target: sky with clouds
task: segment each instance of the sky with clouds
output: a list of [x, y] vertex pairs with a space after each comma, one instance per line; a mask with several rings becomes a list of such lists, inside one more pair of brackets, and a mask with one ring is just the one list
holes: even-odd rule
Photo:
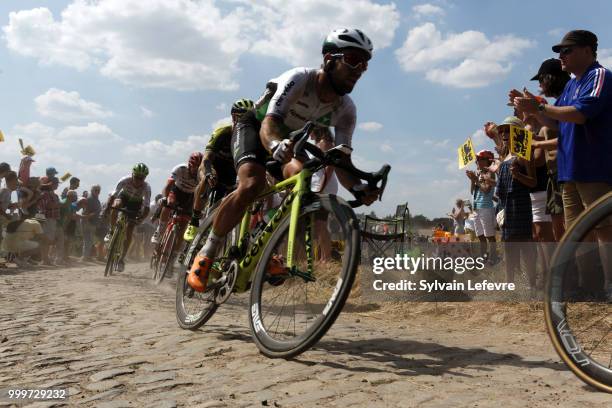
[[478, 149], [493, 148], [480, 129], [485, 120], [500, 121], [511, 112], [505, 105], [508, 89], [526, 86], [537, 92], [537, 83], [529, 81], [543, 60], [554, 56], [550, 48], [570, 29], [583, 28], [595, 32], [600, 40], [599, 61], [605, 66], [612, 67], [612, 29], [606, 17], [612, 14], [610, 1], [575, 2], [541, 1], [528, 3], [453, 1], [295, 0], [192, 0], [3, 0], [0, 4], [0, 127], [7, 141], [0, 143], [0, 160], [19, 165], [18, 137], [37, 150], [32, 175], [40, 175], [48, 165], [80, 177], [84, 186], [101, 183], [104, 195], [139, 160], [151, 166], [150, 181], [153, 191], [159, 191], [173, 166], [184, 161], [191, 151], [202, 150], [215, 126], [228, 120], [228, 108], [236, 98], [258, 98], [268, 80], [295, 66], [319, 66], [321, 41], [331, 29], [344, 26], [359, 27], [371, 37], [375, 47], [374, 59], [351, 95], [357, 107], [358, 125], [353, 138], [355, 163], [367, 170], [377, 170], [385, 161], [393, 166], [384, 200], [371, 207], [380, 215], [392, 213], [398, 203], [407, 201], [412, 212], [432, 217], [444, 215], [457, 197], [468, 197], [467, 177], [457, 167], [456, 148], [470, 135]]

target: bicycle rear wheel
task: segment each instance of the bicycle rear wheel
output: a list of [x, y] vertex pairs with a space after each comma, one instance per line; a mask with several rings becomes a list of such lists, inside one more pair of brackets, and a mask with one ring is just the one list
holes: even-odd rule
[[179, 326], [184, 329], [195, 330], [205, 324], [214, 314], [219, 306], [215, 303], [216, 290], [210, 290], [203, 293], [194, 291], [187, 283], [187, 276], [196, 255], [203, 245], [209, 234], [212, 227], [213, 216], [211, 214], [203, 223], [199, 233], [191, 244], [188, 254], [185, 260], [186, 261], [177, 278], [176, 305], [176, 315]]
[[174, 260], [174, 247], [176, 242], [177, 236], [177, 227], [175, 224], [170, 231], [164, 235], [162, 242], [161, 251], [159, 258], [156, 279], [155, 279], [157, 284], [161, 283], [166, 275], [170, 270], [173, 266]]
[[[612, 392], [612, 304], [606, 301], [604, 292], [598, 290], [586, 292], [584, 287], [588, 280], [592, 280], [596, 271], [604, 268], [612, 252], [609, 242], [601, 248], [596, 242], [589, 241], [589, 234], [597, 228], [611, 228], [609, 224], [612, 216], [612, 192], [596, 202], [576, 220], [574, 224], [565, 234], [553, 256], [546, 289], [545, 310], [546, 327], [555, 349], [568, 367], [584, 382], [603, 391]], [[597, 265], [599, 256], [602, 263]], [[600, 280], [595, 286], [602, 285]]]
[[[295, 356], [309, 349], [326, 333], [340, 313], [350, 293], [355, 277], [360, 255], [360, 238], [357, 218], [348, 204], [340, 198], [332, 195], [318, 195], [312, 201], [304, 204], [299, 216], [295, 242], [293, 268], [282, 268], [279, 264], [287, 253], [290, 217], [286, 217], [278, 226], [265, 247], [255, 271], [251, 289], [249, 320], [252, 334], [257, 346], [265, 356], [277, 358], [287, 358]], [[339, 257], [332, 257], [330, 253], [322, 253], [332, 240], [337, 241], [339, 249]], [[318, 256], [314, 248], [321, 245]]]

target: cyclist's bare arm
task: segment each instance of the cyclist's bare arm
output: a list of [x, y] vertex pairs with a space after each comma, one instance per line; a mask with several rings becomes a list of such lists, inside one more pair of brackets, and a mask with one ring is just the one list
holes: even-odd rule
[[162, 195], [167, 198], [170, 191], [170, 190], [175, 183], [175, 180], [171, 178], [167, 180], [167, 182], [162, 191]]
[[282, 119], [278, 117], [270, 115], [266, 115], [262, 122], [260, 131], [260, 135], [261, 141], [265, 149], [270, 153], [272, 153], [271, 146], [273, 142], [282, 140], [282, 134], [280, 126]]

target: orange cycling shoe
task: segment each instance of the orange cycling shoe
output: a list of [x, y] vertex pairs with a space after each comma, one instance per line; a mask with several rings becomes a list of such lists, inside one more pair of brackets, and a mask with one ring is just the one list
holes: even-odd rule
[[283, 256], [278, 254], [274, 254], [271, 258], [267, 266], [267, 272], [273, 276], [285, 274], [287, 272], [287, 268], [285, 265], [285, 261]]
[[189, 286], [198, 292], [204, 292], [206, 289], [209, 273], [214, 259], [204, 256], [196, 255], [190, 271], [187, 278], [187, 282]]

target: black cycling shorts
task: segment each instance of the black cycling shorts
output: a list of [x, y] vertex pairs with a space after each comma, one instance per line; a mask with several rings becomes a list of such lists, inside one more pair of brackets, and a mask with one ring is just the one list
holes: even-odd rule
[[179, 188], [175, 185], [172, 185], [171, 189], [168, 196], [168, 207], [173, 208], [179, 207], [179, 214], [191, 215], [193, 210], [193, 206], [194, 194], [185, 192]]
[[230, 161], [226, 160], [217, 159], [212, 162], [214, 168], [217, 174], [217, 183], [222, 184], [226, 186], [234, 186], [236, 183], [237, 174], [234, 165]]
[[142, 200], [138, 201], [139, 200], [130, 200], [130, 197], [123, 193], [119, 193], [121, 194], [115, 199], [120, 201], [120, 205], [114, 206], [112, 207], [121, 208], [125, 208], [127, 211], [127, 216], [130, 221], [133, 221], [137, 217], [141, 210], [143, 206]]
[[231, 146], [236, 171], [244, 162], [254, 162], [264, 166], [267, 161], [271, 159], [269, 154], [262, 144], [259, 135], [261, 124], [255, 117], [255, 112], [250, 111], [242, 115], [242, 116], [237, 122], [232, 133]]

